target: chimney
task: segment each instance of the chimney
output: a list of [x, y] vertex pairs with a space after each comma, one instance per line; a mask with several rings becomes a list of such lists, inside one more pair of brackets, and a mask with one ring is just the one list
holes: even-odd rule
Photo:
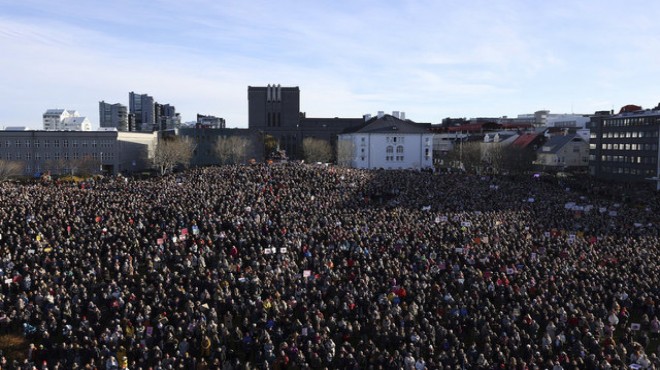
[[400, 112], [400, 117], [398, 117], [402, 120], [405, 120], [406, 119], [405, 116], [405, 112], [401, 111], [403, 112]]
[[363, 117], [365, 122], [371, 119], [372, 118], [371, 114], [364, 114]]
[[392, 112], [392, 116], [393, 116], [398, 119], [399, 119], [399, 111], [394, 111]]
[[378, 111], [377, 116], [379, 119], [384, 117], [384, 111]]

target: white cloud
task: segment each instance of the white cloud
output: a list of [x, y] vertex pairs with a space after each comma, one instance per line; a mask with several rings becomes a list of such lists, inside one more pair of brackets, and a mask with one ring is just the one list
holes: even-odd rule
[[[405, 110], [409, 117], [434, 122], [449, 115], [465, 116], [527, 113], [546, 106], [564, 110], [573, 105], [577, 111], [586, 112], [606, 101], [617, 105], [658, 101], [655, 88], [644, 82], [657, 75], [660, 46], [657, 36], [660, 27], [652, 16], [659, 6], [654, 4], [548, 3], [510, 1], [454, 3], [412, 0], [399, 2], [347, 1], [305, 3], [293, 1], [213, 1], [207, 0], [142, 2], [121, 0], [100, 8], [95, 2], [61, 1], [55, 6], [44, 1], [26, 0], [18, 3], [0, 2], [0, 48], [4, 54], [0, 61], [0, 99], [11, 107], [0, 112], [0, 125], [28, 124], [38, 128], [44, 109], [56, 107], [76, 109], [98, 123], [98, 100], [127, 104], [128, 91], [151, 94], [159, 102], [174, 104], [186, 120], [192, 120], [197, 112], [225, 117], [230, 125], [247, 125], [247, 87], [274, 83], [301, 87], [301, 109], [311, 115], [353, 117], [379, 110]], [[645, 11], [629, 11], [644, 4]]]

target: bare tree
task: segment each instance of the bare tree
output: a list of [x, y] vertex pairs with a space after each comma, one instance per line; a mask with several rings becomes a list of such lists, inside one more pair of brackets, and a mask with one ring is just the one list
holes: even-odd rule
[[21, 175], [23, 171], [23, 166], [20, 162], [0, 160], [0, 181], [5, 181], [10, 179]]
[[221, 164], [232, 164], [245, 163], [248, 159], [248, 155], [251, 151], [252, 147], [252, 143], [247, 137], [233, 136], [227, 137], [219, 137], [216, 142], [215, 148], [215, 152]]
[[500, 174], [506, 171], [504, 167], [505, 157], [505, 153], [509, 148], [503, 144], [498, 142], [499, 143], [481, 143], [481, 149], [482, 162], [488, 167], [490, 172], [494, 174]]
[[63, 158], [60, 158], [56, 159], [52, 159], [45, 162], [46, 167], [52, 174], [57, 175], [63, 175], [65, 174], [65, 170], [67, 167], [67, 162]]
[[352, 139], [344, 140], [341, 139], [337, 141], [337, 164], [346, 167], [350, 166], [355, 156], [355, 144]]
[[180, 137], [176, 138], [162, 138], [157, 145], [154, 154], [153, 162], [159, 171], [161, 175], [171, 172], [177, 165], [188, 166], [192, 157], [195, 146], [192, 141]]
[[472, 141], [474, 142], [463, 142], [457, 143], [451, 151], [447, 152], [446, 160], [449, 162], [452, 167], [460, 168], [468, 172], [479, 173], [482, 168], [481, 143]]
[[332, 158], [332, 148], [330, 144], [327, 140], [317, 139], [309, 137], [304, 139], [302, 144], [303, 150], [304, 159], [308, 162], [329, 162]]
[[71, 170], [71, 174], [84, 177], [88, 177], [100, 171], [101, 161], [88, 154], [76, 159], [70, 161], [69, 165]]

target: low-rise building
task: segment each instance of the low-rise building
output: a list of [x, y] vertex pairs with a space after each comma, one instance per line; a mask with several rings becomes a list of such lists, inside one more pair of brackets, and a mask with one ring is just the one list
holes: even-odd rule
[[391, 115], [380, 115], [371, 119], [360, 127], [351, 131], [343, 133], [338, 136], [338, 162], [353, 168], [374, 169], [418, 169], [433, 168], [433, 135], [426, 126], [407, 120], [403, 120]]
[[17, 131], [0, 131], [0, 160], [17, 162], [22, 164], [25, 176], [49, 172], [54, 175], [75, 174], [84, 169], [93, 173], [101, 173], [112, 174], [138, 172], [152, 168], [151, 160], [157, 140], [156, 134], [112, 131], [47, 131], [39, 130]]
[[559, 170], [571, 168], [587, 168], [588, 162], [589, 144], [581, 136], [574, 134], [559, 135], [549, 138], [546, 143], [541, 146], [537, 151], [537, 164], [546, 169], [554, 169]]

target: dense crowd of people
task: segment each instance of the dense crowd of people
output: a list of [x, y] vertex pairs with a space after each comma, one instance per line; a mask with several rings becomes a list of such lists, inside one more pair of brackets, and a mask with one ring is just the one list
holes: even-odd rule
[[67, 184], [0, 184], [0, 336], [19, 333], [31, 343], [23, 359], [1, 357], [1, 369], [500, 369], [588, 369], [659, 368], [660, 302], [658, 197], [654, 194], [633, 204], [533, 176], [515, 180], [462, 174], [437, 175], [412, 171], [365, 171], [322, 166], [282, 164], [202, 168], [148, 180], [108, 178], [82, 186]]

